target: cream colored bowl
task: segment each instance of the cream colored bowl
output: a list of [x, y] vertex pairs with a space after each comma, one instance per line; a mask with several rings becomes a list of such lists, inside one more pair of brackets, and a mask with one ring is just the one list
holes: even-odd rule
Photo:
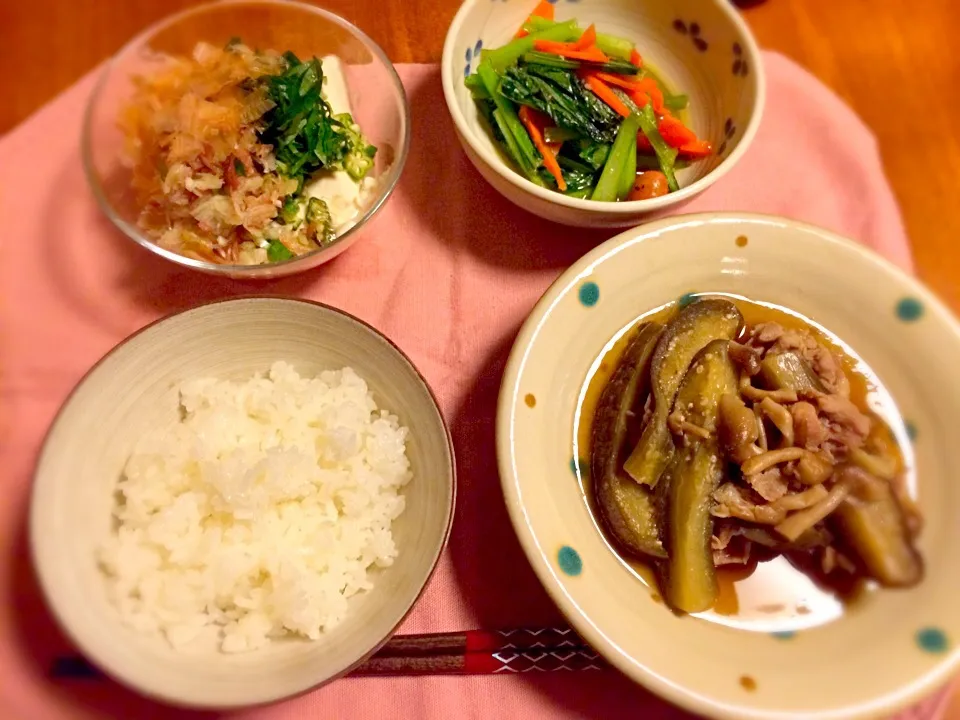
[[[221, 708], [255, 705], [296, 694], [342, 675], [385, 642], [419, 597], [439, 558], [452, 522], [455, 493], [455, 465], [450, 437], [430, 389], [406, 355], [373, 328], [342, 312], [320, 304], [280, 298], [250, 298], [213, 303], [166, 318], [122, 342], [89, 372], [63, 406], [45, 441], [36, 472], [30, 512], [30, 546], [43, 591], [55, 617], [84, 654], [114, 678], [147, 695], [183, 706]], [[350, 611], [344, 622], [317, 641], [281, 641], [245, 654], [225, 655], [214, 647], [178, 654], [163, 639], [139, 635], [123, 624], [107, 597], [95, 556], [97, 546], [110, 530], [114, 489], [134, 444], [149, 428], [177, 417], [179, 383], [202, 375], [245, 380], [279, 360], [291, 363], [302, 376], [350, 365], [368, 383], [379, 406], [391, 410], [410, 431], [407, 451], [415, 478], [403, 489], [407, 508], [392, 526], [400, 554], [393, 565], [378, 572], [373, 589], [350, 598]]]
[[[667, 699], [697, 713], [716, 718], [800, 720], [882, 717], [920, 699], [947, 681], [960, 665], [960, 616], [955, 607], [960, 590], [960, 496], [953, 434], [960, 425], [960, 324], [924, 286], [863, 247], [819, 229], [780, 218], [734, 214], [708, 214], [651, 223], [611, 239], [582, 258], [548, 289], [522, 328], [507, 365], [498, 407], [497, 446], [502, 484], [509, 512], [526, 554], [546, 588], [580, 634], [622, 672]], [[743, 584], [739, 598], [740, 616], [680, 617], [669, 611], [608, 545], [594, 521], [578, 481], [583, 466], [573, 451], [573, 428], [583, 383], [606, 344], [640, 315], [689, 293], [730, 293], [791, 308], [813, 319], [847, 343], [874, 371], [891, 394], [904, 420], [893, 427], [905, 441], [910, 436], [920, 506], [926, 522], [919, 544], [928, 569], [924, 581], [910, 591], [874, 591], [842, 615], [823, 611], [778, 616], [773, 609], [764, 610], [764, 584]]]
[[689, 94], [688, 123], [700, 138], [713, 142], [716, 155], [678, 172], [680, 190], [662, 197], [640, 201], [613, 203], [576, 199], [536, 186], [513, 169], [491, 138], [464, 83], [464, 76], [476, 70], [482, 50], [498, 47], [509, 41], [536, 5], [538, 0], [466, 0], [453, 20], [446, 37], [442, 59], [442, 81], [446, 102], [465, 153], [486, 181], [511, 202], [543, 218], [563, 224], [586, 227], [631, 227], [654, 211], [673, 208], [694, 197], [722, 177], [738, 162], [753, 140], [761, 120], [766, 93], [761, 54], [747, 26], [729, 0], [595, 0], [554, 2], [557, 21], [577, 18], [582, 28], [594, 22], [599, 30], [634, 40], [646, 64], [655, 69], [675, 92]]

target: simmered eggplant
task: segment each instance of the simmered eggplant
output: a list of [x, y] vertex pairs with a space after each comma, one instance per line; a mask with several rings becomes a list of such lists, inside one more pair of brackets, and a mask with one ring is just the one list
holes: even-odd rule
[[707, 440], [696, 434], [683, 439], [665, 477], [664, 529], [669, 559], [661, 565], [666, 596], [672, 607], [688, 613], [701, 612], [710, 608], [716, 600], [718, 589], [711, 546], [713, 493], [717, 490], [726, 473], [716, 437], [720, 401], [723, 396], [736, 392], [738, 381], [737, 371], [728, 355], [728, 340], [714, 340], [703, 349], [692, 362], [677, 394], [675, 407], [692, 424], [710, 432]]
[[660, 538], [654, 502], [651, 492], [624, 475], [620, 468], [625, 451], [629, 415], [648, 392], [650, 360], [656, 343], [663, 329], [659, 324], [651, 323], [642, 326], [627, 348], [600, 397], [594, 417], [591, 444], [591, 473], [596, 501], [602, 520], [610, 533], [621, 546], [634, 553], [659, 558], [666, 557]]
[[883, 586], [892, 587], [911, 587], [922, 579], [924, 571], [922, 559], [912, 543], [904, 514], [890, 484], [875, 477], [867, 498], [864, 493], [853, 493], [838, 507], [831, 517], [838, 534], [854, 552], [867, 573]]
[[[777, 555], [843, 598], [851, 598], [870, 577], [887, 587], [909, 587], [923, 579], [924, 565], [916, 544], [923, 523], [919, 508], [907, 492], [909, 465], [883, 417], [895, 408], [864, 403], [871, 377], [858, 374], [819, 328], [799, 324], [795, 315], [738, 300], [705, 299], [672, 313], [670, 319], [641, 326], [600, 393], [592, 427], [591, 466], [598, 519], [614, 545], [633, 556], [649, 556], [665, 603], [681, 613], [728, 612], [715, 567], [740, 566], [747, 574]], [[784, 584], [785, 607], [806, 602]], [[750, 324], [746, 328], [738, 307], [743, 307]]]
[[638, 483], [652, 488], [656, 486], [673, 455], [674, 447], [667, 421], [681, 383], [694, 357], [713, 340], [733, 340], [743, 327], [743, 317], [734, 304], [726, 299], [710, 298], [696, 301], [683, 308], [666, 326], [654, 350], [650, 370], [651, 391], [654, 402], [653, 413], [643, 430], [640, 440], [624, 464], [624, 470]]
[[819, 392], [825, 392], [824, 386], [805, 360], [795, 353], [791, 352], [780, 352], [773, 354], [769, 354], [760, 362], [759, 379], [764, 388], [770, 390], [787, 390], [801, 393], [814, 391]]

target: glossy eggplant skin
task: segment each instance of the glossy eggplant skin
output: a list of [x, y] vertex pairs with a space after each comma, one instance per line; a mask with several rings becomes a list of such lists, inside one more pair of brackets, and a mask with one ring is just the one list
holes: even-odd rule
[[648, 323], [639, 328], [635, 337], [628, 346], [599, 399], [593, 422], [591, 444], [591, 474], [596, 504], [605, 527], [618, 544], [633, 554], [661, 559], [667, 557], [661, 542], [657, 514], [652, 493], [622, 473], [621, 465], [625, 451], [629, 414], [641, 405], [649, 390], [649, 368], [655, 345], [664, 328], [656, 323]]
[[651, 392], [654, 400], [654, 410], [637, 444], [624, 464], [624, 471], [640, 484], [654, 489], [670, 462], [675, 452], [667, 421], [682, 381], [695, 356], [714, 340], [733, 340], [743, 327], [743, 316], [731, 301], [720, 298], [709, 298], [695, 301], [685, 307], [666, 325], [653, 353], [650, 369]]
[[771, 390], [791, 390], [798, 393], [813, 392], [824, 392], [825, 388], [820, 380], [805, 361], [798, 354], [791, 352], [768, 354], [760, 363], [759, 378], [765, 388]]
[[707, 437], [688, 435], [677, 441], [677, 450], [663, 481], [665, 487], [660, 491], [664, 498], [662, 523], [666, 547], [669, 557], [660, 567], [662, 584], [667, 601], [674, 609], [689, 613], [703, 612], [713, 606], [718, 594], [718, 588], [711, 544], [713, 521], [711, 514], [714, 493], [725, 477], [725, 461], [720, 450], [716, 433], [721, 398], [736, 392], [739, 373], [728, 355], [728, 340], [715, 340], [707, 345], [693, 360], [677, 394], [674, 412], [682, 414], [684, 420], [709, 432]]

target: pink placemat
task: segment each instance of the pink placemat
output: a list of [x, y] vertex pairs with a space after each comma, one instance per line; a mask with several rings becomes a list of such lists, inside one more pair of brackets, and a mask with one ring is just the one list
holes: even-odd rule
[[[72, 650], [46, 611], [29, 564], [25, 527], [31, 472], [44, 433], [66, 395], [87, 369], [121, 339], [157, 317], [209, 300], [253, 292], [279, 293], [332, 303], [375, 325], [407, 352], [435, 389], [456, 444], [460, 485], [454, 530], [437, 572], [401, 632], [425, 632], [551, 624], [561, 620], [527, 563], [509, 523], [499, 489], [494, 446], [494, 412], [501, 373], [516, 332], [538, 297], [567, 265], [613, 233], [588, 232], [548, 224], [514, 207], [488, 187], [463, 156], [446, 113], [437, 66], [399, 66], [413, 111], [413, 145], [406, 171], [395, 193], [355, 247], [324, 268], [292, 279], [255, 285], [213, 279], [179, 269], [129, 242], [101, 215], [85, 183], [79, 155], [80, 116], [92, 84], [88, 77], [0, 141], [0, 242], [4, 261], [0, 266], [0, 572], [0, 706], [16, 720], [221, 717], [278, 720], [286, 718], [536, 718], [687, 717], [614, 672], [413, 679], [345, 679], [291, 701], [246, 712], [195, 715], [158, 706], [106, 681], [55, 683], [44, 677], [52, 658]], [[780, 214], [809, 221], [858, 239], [909, 269], [911, 260], [900, 216], [882, 171], [875, 139], [847, 107], [803, 70], [778, 55], [766, 53], [769, 87], [766, 115], [754, 145], [728, 177], [687, 206], [684, 211], [745, 210]], [[942, 692], [901, 718], [932, 720], [941, 716], [946, 696]]]

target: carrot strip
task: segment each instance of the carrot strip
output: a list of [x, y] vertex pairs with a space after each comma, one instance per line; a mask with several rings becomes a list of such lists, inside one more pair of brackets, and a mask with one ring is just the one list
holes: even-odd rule
[[559, 191], [565, 191], [567, 187], [558, 162], [554, 153], [544, 140], [543, 135], [543, 129], [550, 119], [524, 104], [518, 111], [519, 118], [526, 128], [535, 146], [542, 155], [544, 165], [557, 181]]
[[595, 75], [587, 73], [583, 75], [585, 83], [599, 98], [619, 114], [624, 117], [629, 117], [632, 113], [628, 107], [613, 91], [613, 90]]
[[644, 91], [635, 91], [627, 93], [631, 98], [639, 109], [641, 109], [651, 102], [650, 98]]
[[638, 81], [643, 92], [649, 96], [652, 103], [655, 113], [660, 114], [664, 113], [664, 98], [663, 94], [655, 80], [649, 77], [645, 77]]
[[541, 52], [559, 55], [566, 58], [581, 60], [600, 63], [604, 63], [609, 61], [609, 57], [594, 46], [586, 49], [576, 49], [573, 44], [546, 40], [536, 40], [534, 43], [534, 49]]
[[707, 157], [713, 153], [713, 147], [711, 143], [701, 140], [696, 140], [679, 147], [679, 153], [683, 156], [688, 158], [697, 159]]
[[640, 91], [644, 90], [644, 86], [640, 81], [623, 76], [610, 73], [600, 72], [596, 72], [595, 76], [607, 84], [617, 86], [629, 91]]
[[639, 68], [643, 66], [642, 58], [638, 51], [635, 49], [631, 51], [630, 60], [631, 64]]
[[663, 94], [657, 86], [655, 81], [650, 78], [643, 78], [638, 80], [614, 74], [597, 72], [596, 76], [606, 84], [623, 88], [641, 108], [649, 102], [653, 101], [653, 108], [656, 114], [662, 113], [664, 100]]
[[585, 50], [595, 45], [596, 44], [597, 36], [595, 25], [591, 24], [578, 40], [573, 43], [574, 49]]
[[686, 146], [697, 141], [696, 135], [689, 129], [677, 118], [666, 113], [658, 123], [658, 128], [665, 142], [672, 147], [679, 148]]
[[[529, 21], [531, 17], [540, 17], [552, 21], [555, 19], [554, 12], [554, 6], [546, 0], [541, 0], [540, 2], [528, 17], [524, 24]], [[529, 33], [521, 27], [516, 33], [515, 38], [519, 38], [526, 37]]]

